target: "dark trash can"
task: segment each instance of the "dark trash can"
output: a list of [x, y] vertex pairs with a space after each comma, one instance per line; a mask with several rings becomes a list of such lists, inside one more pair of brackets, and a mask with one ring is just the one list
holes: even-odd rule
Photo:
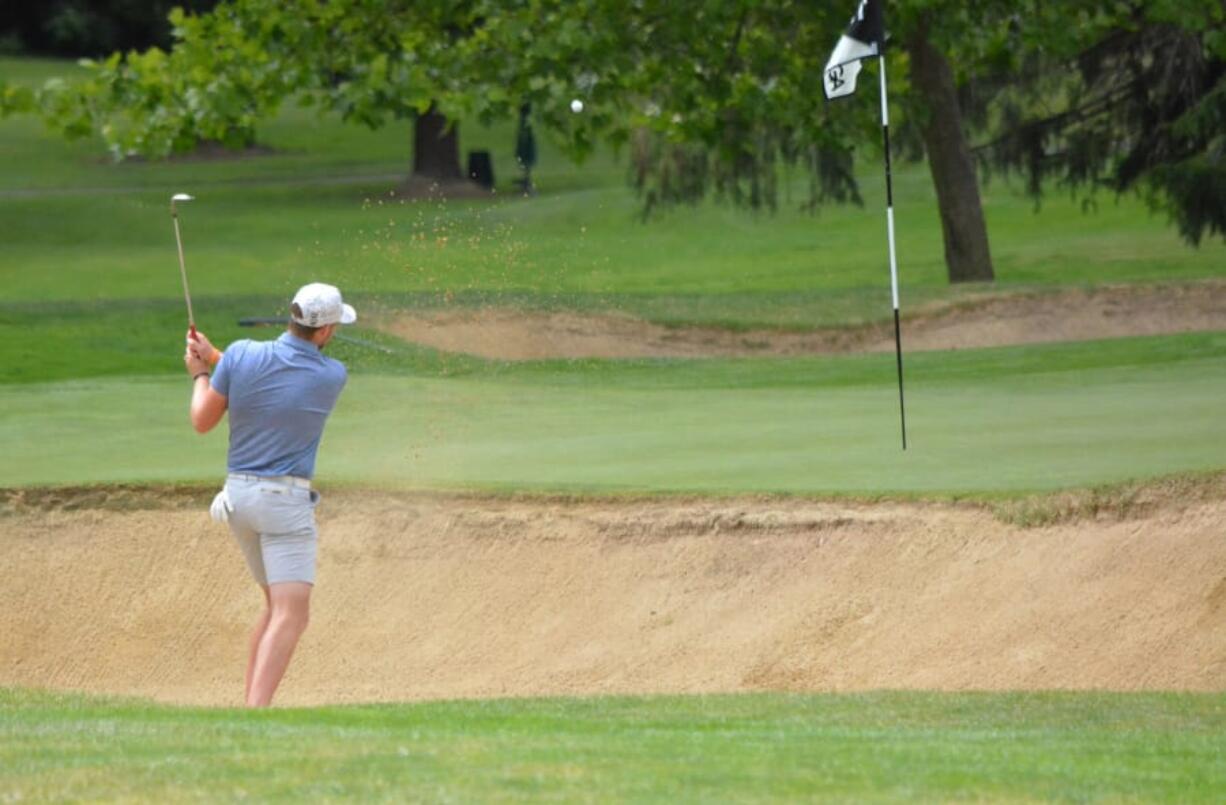
[[487, 151], [470, 151], [468, 155], [468, 175], [471, 180], [484, 188], [492, 190], [495, 182], [491, 154]]

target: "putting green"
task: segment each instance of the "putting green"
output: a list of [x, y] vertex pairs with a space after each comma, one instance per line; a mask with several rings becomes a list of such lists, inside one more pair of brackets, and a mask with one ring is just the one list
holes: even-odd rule
[[[910, 450], [900, 451], [897, 401], [889, 355], [792, 363], [774, 386], [760, 368], [743, 377], [748, 362], [605, 364], [581, 383], [584, 373], [487, 375], [453, 378], [354, 374], [326, 433], [318, 467], [320, 482], [374, 483], [419, 488], [503, 488], [580, 491], [855, 493], [1024, 492], [1220, 468], [1226, 435], [1220, 404], [1226, 397], [1226, 368], [1210, 336], [1198, 357], [1155, 361], [1083, 367], [1087, 345], [920, 355], [908, 393]], [[0, 485], [216, 480], [224, 466], [225, 428], [201, 438], [186, 425], [187, 384], [181, 377], [104, 379], [0, 387]], [[1186, 343], [1198, 338], [1133, 339], [1138, 356]], [[838, 375], [877, 368], [878, 383]], [[1121, 350], [1117, 342], [1101, 342], [1104, 356]], [[956, 370], [935, 372], [943, 362]]]

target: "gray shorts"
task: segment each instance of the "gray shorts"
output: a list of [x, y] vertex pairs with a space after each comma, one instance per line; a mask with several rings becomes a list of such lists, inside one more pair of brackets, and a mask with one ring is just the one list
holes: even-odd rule
[[303, 582], [314, 584], [318, 534], [313, 511], [320, 498], [317, 491], [280, 481], [255, 479], [231, 475], [227, 478], [225, 489], [233, 507], [229, 520], [229, 526], [257, 583], [265, 585], [287, 582]]

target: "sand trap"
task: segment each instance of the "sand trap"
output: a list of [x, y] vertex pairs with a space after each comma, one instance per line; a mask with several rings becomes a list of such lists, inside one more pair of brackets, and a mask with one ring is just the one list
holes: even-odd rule
[[[670, 328], [622, 315], [582, 315], [567, 312], [529, 313], [500, 308], [471, 310], [432, 310], [388, 316], [377, 326], [401, 338], [441, 350], [504, 360], [595, 357], [604, 358], [794, 355], [894, 350], [892, 324], [798, 332], [763, 330], [740, 332], [711, 328]], [[986, 296], [908, 317], [904, 325], [904, 345], [908, 351], [954, 349], [1226, 329], [1226, 283], [1206, 282], [1171, 286], [1122, 286], [1039, 295]]]
[[[1048, 688], [1226, 690], [1226, 475], [1198, 494], [1159, 494], [1121, 516], [1076, 519], [1040, 529], [1007, 525], [984, 508], [961, 505], [731, 500], [564, 502], [328, 491], [320, 510], [323, 538], [314, 619], [278, 701], [283, 704], [534, 695], [775, 690], [842, 691], [881, 688], [957, 690]], [[140, 490], [0, 493], [0, 684], [147, 696], [166, 701], [212, 705], [237, 704], [241, 695], [245, 636], [260, 599], [226, 533], [207, 520], [204, 495]]]

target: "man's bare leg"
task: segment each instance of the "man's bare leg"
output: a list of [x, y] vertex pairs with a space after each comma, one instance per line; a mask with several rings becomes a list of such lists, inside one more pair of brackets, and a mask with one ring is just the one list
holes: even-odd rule
[[286, 582], [269, 585], [270, 612], [269, 621], [258, 646], [252, 676], [252, 681], [247, 697], [247, 705], [253, 707], [268, 707], [285, 672], [300, 637], [307, 626], [309, 618], [309, 602], [312, 585], [304, 582]]
[[249, 643], [249, 656], [245, 676], [245, 682], [244, 701], [249, 700], [256, 661], [259, 647], [269, 622], [271, 614], [271, 603], [268, 585], [260, 585], [265, 599], [265, 606], [251, 633]]

